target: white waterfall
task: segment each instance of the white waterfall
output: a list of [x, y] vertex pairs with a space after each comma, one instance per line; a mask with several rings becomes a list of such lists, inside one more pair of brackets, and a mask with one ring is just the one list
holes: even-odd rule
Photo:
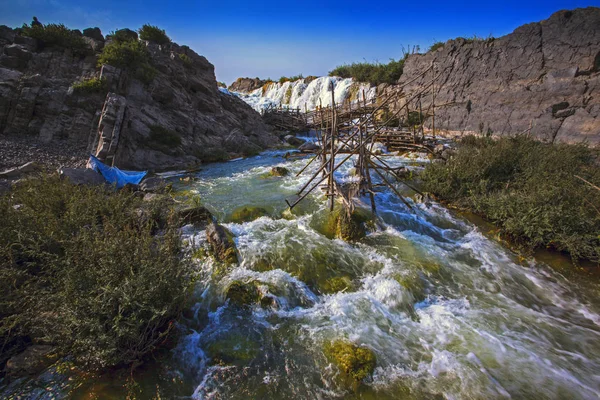
[[375, 98], [376, 92], [376, 87], [372, 87], [368, 84], [355, 82], [350, 78], [329, 77], [328, 76], [318, 78], [306, 83], [306, 78], [291, 82], [280, 83], [272, 82], [249, 93], [233, 92], [259, 112], [263, 112], [269, 106], [280, 106], [303, 111], [316, 109], [320, 104], [324, 106], [331, 105], [331, 93], [329, 89], [332, 83], [334, 90], [334, 98], [337, 105], [348, 99], [353, 102], [363, 99], [363, 92], [367, 102]]

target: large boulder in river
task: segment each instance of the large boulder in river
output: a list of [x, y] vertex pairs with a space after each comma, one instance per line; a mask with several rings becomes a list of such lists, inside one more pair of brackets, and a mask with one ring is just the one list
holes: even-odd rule
[[286, 135], [284, 138], [284, 139], [289, 145], [294, 146], [300, 146], [304, 144], [305, 142], [304, 140], [297, 137], [293, 135]]
[[306, 142], [298, 147], [298, 150], [302, 152], [315, 152], [319, 150], [320, 148], [316, 143], [306, 141], [308, 142]]
[[237, 263], [237, 252], [235, 244], [233, 240], [233, 234], [223, 226], [213, 221], [206, 227], [206, 233], [207, 239], [212, 249], [214, 255], [217, 260], [228, 263]]

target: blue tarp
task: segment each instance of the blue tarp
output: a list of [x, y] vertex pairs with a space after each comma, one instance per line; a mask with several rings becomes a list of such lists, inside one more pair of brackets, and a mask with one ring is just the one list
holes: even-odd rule
[[121, 188], [127, 184], [132, 184], [136, 185], [140, 183], [142, 179], [147, 175], [147, 171], [138, 172], [130, 171], [122, 171], [116, 167], [110, 167], [104, 164], [91, 154], [90, 157], [90, 164], [93, 169], [104, 177], [106, 181], [112, 184], [116, 184], [117, 188]]

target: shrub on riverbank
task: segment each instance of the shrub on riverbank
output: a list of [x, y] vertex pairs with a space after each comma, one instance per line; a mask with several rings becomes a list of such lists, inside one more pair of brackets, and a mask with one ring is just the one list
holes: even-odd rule
[[[8, 195], [0, 197], [0, 289], [0, 339], [2, 344], [0, 358], [3, 362], [23, 344], [30, 341], [53, 344], [63, 356], [70, 353], [79, 364], [95, 369], [133, 363], [151, 352], [165, 340], [181, 310], [190, 285], [191, 267], [180, 255], [181, 240], [174, 219], [153, 217], [160, 214], [130, 192], [124, 191], [114, 192], [111, 188], [74, 186], [56, 177], [34, 178], [20, 184]], [[154, 235], [160, 227], [161, 235]]]
[[585, 259], [600, 263], [600, 191], [581, 180], [578, 176], [600, 187], [600, 171], [597, 152], [583, 145], [547, 144], [523, 136], [497, 139], [468, 136], [461, 141], [457, 153], [445, 163], [431, 163], [422, 174], [424, 189], [447, 201], [471, 210], [495, 222], [503, 235], [519, 246], [525, 248], [549, 247], [568, 252], [574, 261]]
[[329, 76], [337, 76], [343, 78], [352, 78], [359, 82], [365, 82], [374, 85], [378, 85], [382, 83], [395, 84], [403, 73], [404, 59], [396, 61], [392, 59], [389, 63], [385, 64], [375, 63], [354, 63], [352, 64], [339, 66], [329, 72]]

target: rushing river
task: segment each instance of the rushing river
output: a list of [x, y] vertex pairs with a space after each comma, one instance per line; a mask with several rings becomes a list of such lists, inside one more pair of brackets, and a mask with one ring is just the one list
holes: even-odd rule
[[[241, 263], [229, 269], [206, 256], [195, 261], [200, 272], [193, 301], [180, 324], [183, 334], [176, 348], [142, 378], [142, 397], [150, 398], [161, 392], [161, 398], [272, 399], [328, 399], [332, 398], [369, 399], [594, 399], [600, 398], [600, 285], [575, 277], [567, 281], [559, 272], [533, 260], [522, 262], [514, 254], [483, 235], [477, 227], [437, 203], [414, 203], [412, 212], [387, 189], [375, 195], [380, 218], [379, 228], [356, 244], [326, 237], [319, 228], [328, 211], [322, 192], [312, 194], [290, 214], [285, 203], [304, 184], [316, 166], [295, 178], [308, 159], [284, 159], [281, 152], [268, 152], [253, 158], [206, 166], [192, 183], [172, 177], [176, 189], [199, 196], [202, 202], [235, 236]], [[349, 385], [323, 353], [324, 344], [341, 338], [372, 350], [377, 358], [374, 374], [359, 385]], [[269, 301], [249, 308], [238, 308], [225, 299], [226, 289], [235, 281], [255, 285]], [[229, 223], [233, 210], [244, 205], [262, 207], [270, 214], [246, 223]], [[80, 386], [74, 397], [95, 398], [88, 393], [100, 393], [98, 398], [119, 398], [119, 393], [109, 396], [111, 381]], [[183, 231], [190, 248], [206, 247], [205, 233], [188, 226]], [[267, 176], [273, 166], [287, 167], [292, 173], [284, 178]], [[336, 277], [344, 281], [345, 289], [334, 293], [326, 284]], [[388, 158], [391, 163], [419, 168], [414, 159]], [[338, 178], [348, 179], [350, 165], [341, 169]]]

